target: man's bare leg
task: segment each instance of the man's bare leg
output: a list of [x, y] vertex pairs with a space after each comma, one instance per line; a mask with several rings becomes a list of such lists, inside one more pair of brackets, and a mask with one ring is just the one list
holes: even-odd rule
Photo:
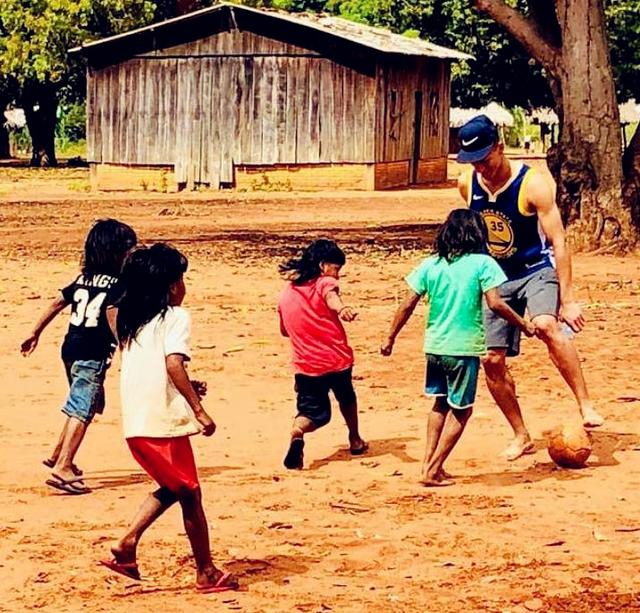
[[490, 348], [487, 354], [482, 360], [485, 373], [487, 386], [496, 403], [507, 419], [514, 433], [514, 439], [504, 451], [502, 455], [507, 459], [512, 461], [527, 453], [531, 453], [535, 451], [533, 443], [523, 420], [519, 403], [516, 396], [515, 383], [506, 365], [506, 349], [498, 348]]
[[466, 409], [458, 409], [450, 411], [436, 448], [422, 476], [421, 481], [425, 486], [441, 486], [452, 485], [454, 482], [441, 477], [442, 466], [449, 455], [460, 438], [472, 413], [472, 408]]
[[573, 393], [577, 401], [582, 418], [584, 427], [599, 427], [604, 423], [604, 419], [594, 408], [590, 399], [577, 352], [573, 343], [562, 331], [558, 322], [554, 317], [547, 315], [541, 315], [533, 319], [536, 326], [537, 334], [547, 346], [550, 358]]

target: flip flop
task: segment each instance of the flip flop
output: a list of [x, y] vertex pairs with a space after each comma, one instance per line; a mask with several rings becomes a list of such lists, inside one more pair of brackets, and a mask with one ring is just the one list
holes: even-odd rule
[[369, 444], [368, 443], [363, 441], [363, 446], [359, 448], [350, 448], [350, 453], [355, 456], [362, 455], [367, 452], [369, 448]]
[[[231, 573], [227, 572], [223, 573], [215, 584], [210, 586], [196, 586], [197, 592], [203, 594], [215, 593], [229, 591], [237, 590], [238, 586], [237, 582], [230, 584], [225, 583], [231, 578]], [[300, 438], [295, 440], [301, 440]]]
[[100, 560], [99, 564], [117, 573], [134, 580], [140, 581], [141, 579], [137, 563], [134, 562], [130, 563], [120, 563], [115, 558], [111, 560]]
[[288, 452], [284, 460], [284, 466], [288, 469], [303, 469], [303, 459], [304, 439], [300, 438], [292, 439]]
[[[53, 473], [51, 479], [47, 479], [45, 483], [49, 486], [72, 495], [78, 495], [90, 493], [91, 489], [86, 486], [81, 478], [77, 478], [69, 480], [66, 480]], [[83, 485], [75, 485], [78, 483]]]
[[[71, 469], [75, 476], [82, 476], [83, 472], [76, 464], [72, 464]], [[49, 468], [54, 468], [55, 464], [54, 460], [50, 458], [49, 458], [42, 461], [42, 464]]]

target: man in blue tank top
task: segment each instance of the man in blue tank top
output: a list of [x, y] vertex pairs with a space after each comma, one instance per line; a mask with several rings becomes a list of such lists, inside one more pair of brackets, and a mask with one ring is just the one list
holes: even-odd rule
[[[511, 161], [506, 157], [495, 126], [487, 116], [481, 115], [472, 119], [459, 129], [459, 162], [472, 164], [473, 170], [461, 174], [458, 184], [460, 193], [470, 208], [479, 212], [487, 223], [489, 252], [502, 267], [509, 280], [498, 289], [501, 297], [521, 315], [527, 310], [536, 328], [536, 335], [546, 343], [552, 361], [571, 389], [578, 403], [585, 428], [601, 426], [604, 420], [595, 410], [589, 396], [575, 347], [560, 325], [563, 321], [575, 332], [581, 331], [586, 323], [581, 309], [573, 296], [570, 254], [565, 243], [565, 234], [551, 181], [524, 164]], [[513, 380], [506, 366], [506, 357], [519, 355], [520, 331], [485, 308], [484, 317], [488, 351], [483, 361], [488, 388], [513, 429], [515, 437], [503, 454], [509, 461], [536, 450], [523, 420]]]

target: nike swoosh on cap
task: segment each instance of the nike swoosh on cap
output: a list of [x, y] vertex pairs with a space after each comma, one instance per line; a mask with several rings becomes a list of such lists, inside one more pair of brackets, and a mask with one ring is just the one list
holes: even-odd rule
[[462, 141], [462, 145], [464, 146], [468, 146], [475, 142], [479, 137], [477, 136], [467, 141], [463, 140]]

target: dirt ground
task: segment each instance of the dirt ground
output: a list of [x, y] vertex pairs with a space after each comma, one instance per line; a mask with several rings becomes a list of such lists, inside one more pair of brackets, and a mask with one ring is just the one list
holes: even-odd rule
[[[417, 484], [428, 403], [421, 393], [424, 365], [421, 351], [423, 316], [416, 314], [402, 333], [392, 358], [382, 358], [377, 351], [403, 289], [403, 277], [423, 256], [438, 222], [458, 202], [453, 187], [370, 194], [233, 194], [92, 196], [75, 189], [87, 179], [84, 170], [45, 175], [13, 173], [0, 171], [1, 336], [0, 369], [4, 399], [0, 422], [0, 611], [148, 611], [347, 612], [536, 611], [565, 612], [640, 611], [637, 571], [640, 560], [640, 439], [637, 414], [640, 403], [639, 323], [640, 257], [575, 257], [575, 286], [588, 318], [588, 327], [576, 340], [594, 399], [608, 423], [593, 435], [594, 451], [585, 470], [561, 470], [552, 465], [544, 447], [544, 431], [576, 417], [574, 404], [539, 341], [529, 340], [512, 367], [527, 420], [540, 451], [511, 464], [496, 457], [509, 440], [508, 426], [481, 383], [474, 417], [448, 465], [458, 484], [434, 492]], [[208, 596], [195, 594], [193, 564], [178, 509], [168, 511], [146, 534], [139, 549], [141, 584], [114, 575], [97, 565], [153, 486], [128, 453], [120, 428], [116, 361], [107, 381], [108, 409], [91, 427], [78, 457], [94, 493], [78, 497], [58, 496], [43, 484], [48, 474], [40, 461], [49, 455], [63, 420], [59, 409], [67, 389], [58, 349], [68, 320], [61, 315], [44, 334], [32, 357], [21, 358], [18, 347], [47, 303], [75, 274], [85, 234], [93, 219], [112, 215], [134, 226], [143, 241], [169, 240], [189, 256], [186, 304], [194, 316], [192, 376], [209, 381], [208, 407], [219, 427], [212, 439], [194, 438], [216, 563], [240, 576], [242, 591]], [[353, 458], [346, 451], [346, 432], [339, 418], [307, 439], [305, 471], [286, 472], [281, 465], [295, 405], [287, 342], [279, 336], [274, 307], [281, 285], [276, 264], [314, 237], [334, 236], [348, 253], [341, 292], [361, 315], [347, 329], [356, 353], [356, 381], [363, 434], [372, 444], [368, 456]]]

